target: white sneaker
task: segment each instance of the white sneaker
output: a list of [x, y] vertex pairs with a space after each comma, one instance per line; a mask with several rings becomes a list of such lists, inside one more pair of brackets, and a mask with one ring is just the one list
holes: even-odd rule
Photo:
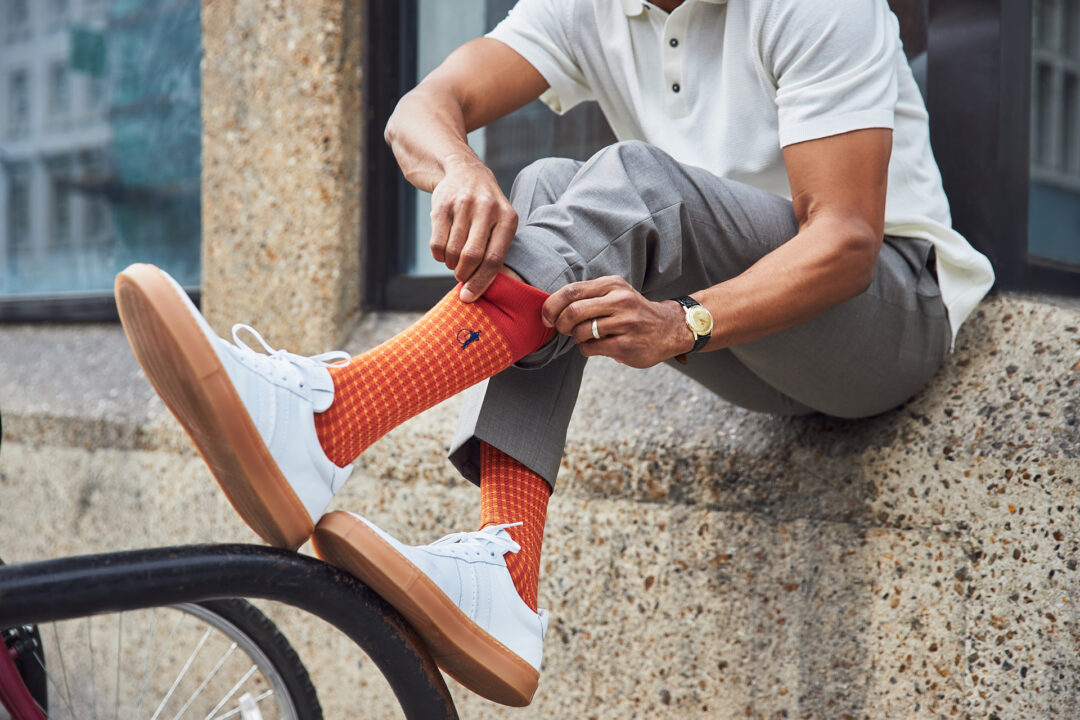
[[505, 553], [521, 550], [502, 525], [449, 535], [430, 545], [413, 547], [404, 545], [366, 519], [350, 513], [335, 511], [320, 519], [312, 539], [317, 556], [357, 576], [403, 614], [424, 641], [437, 664], [465, 687], [495, 702], [515, 706], [529, 705], [538, 684], [544, 636], [548, 621], [548, 611], [533, 612], [518, 595], [504, 560]]
[[[275, 546], [296, 550], [311, 534], [315, 524], [350, 473], [353, 466], [337, 467], [326, 457], [315, 431], [314, 413], [328, 409], [335, 393], [327, 362], [350, 359], [343, 351], [306, 358], [270, 348], [254, 330], [244, 325], [233, 326], [234, 345], [216, 336], [181, 287], [168, 274], [151, 265], [135, 264], [117, 275], [115, 295], [123, 327], [137, 358], [158, 394], [184, 427], [237, 512], [260, 537]], [[239, 330], [248, 330], [269, 354], [256, 353], [239, 339]]]

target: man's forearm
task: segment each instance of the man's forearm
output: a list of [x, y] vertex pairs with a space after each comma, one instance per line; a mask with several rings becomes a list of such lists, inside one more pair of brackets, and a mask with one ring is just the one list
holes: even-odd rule
[[823, 218], [805, 227], [791, 240], [765, 256], [738, 277], [693, 294], [714, 316], [712, 339], [704, 350], [714, 350], [753, 341], [803, 322], [861, 293], [870, 283], [881, 240], [873, 236], [871, 228]]
[[399, 102], [386, 127], [385, 136], [407, 180], [420, 190], [431, 192], [444, 176], [448, 164], [455, 162], [481, 162], [467, 143], [465, 120], [461, 106], [451, 92], [437, 87], [432, 88], [421, 85], [404, 96]]

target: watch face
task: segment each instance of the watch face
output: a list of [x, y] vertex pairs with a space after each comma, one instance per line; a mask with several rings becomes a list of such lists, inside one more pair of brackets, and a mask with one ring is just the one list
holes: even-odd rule
[[710, 313], [703, 307], [699, 305], [687, 310], [687, 322], [696, 335], [701, 336], [710, 334], [713, 326], [713, 319]]

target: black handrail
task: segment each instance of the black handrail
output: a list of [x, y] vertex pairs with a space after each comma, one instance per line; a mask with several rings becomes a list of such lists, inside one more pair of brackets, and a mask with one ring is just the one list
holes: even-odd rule
[[389, 683], [408, 719], [458, 718], [455, 706], [439, 670], [415, 632], [389, 604], [356, 578], [312, 557], [263, 546], [233, 544], [179, 546], [72, 557], [0, 567], [0, 628], [167, 605], [232, 597], [258, 598], [286, 603], [324, 619], [352, 639], [375, 663]]

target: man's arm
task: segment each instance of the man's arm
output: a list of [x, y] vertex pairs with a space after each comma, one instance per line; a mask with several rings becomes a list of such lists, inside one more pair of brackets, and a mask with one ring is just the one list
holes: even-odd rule
[[483, 38], [462, 45], [398, 103], [384, 134], [407, 180], [418, 188], [432, 193], [432, 232], [430, 247], [434, 259], [452, 269], [457, 280], [466, 283], [461, 296], [467, 303], [482, 294], [497, 275], [517, 227], [517, 216], [499, 187], [494, 176], [467, 144], [466, 134], [520, 108], [541, 95], [549, 84], [528, 61], [500, 41]]
[[[885, 204], [892, 131], [887, 129], [867, 129], [790, 145], [783, 151], [800, 231], [793, 239], [766, 255], [739, 276], [692, 294], [715, 317], [712, 337], [704, 352], [749, 342], [800, 323], [862, 292], [870, 283], [883, 237]], [[561, 332], [577, 339], [584, 355], [607, 355], [634, 367], [647, 367], [692, 349], [694, 339], [683, 323], [683, 308], [673, 301], [651, 302], [629, 287], [622, 278], [610, 277], [566, 285], [545, 302], [544, 318]], [[604, 317], [605, 339], [592, 341], [591, 319]]]

